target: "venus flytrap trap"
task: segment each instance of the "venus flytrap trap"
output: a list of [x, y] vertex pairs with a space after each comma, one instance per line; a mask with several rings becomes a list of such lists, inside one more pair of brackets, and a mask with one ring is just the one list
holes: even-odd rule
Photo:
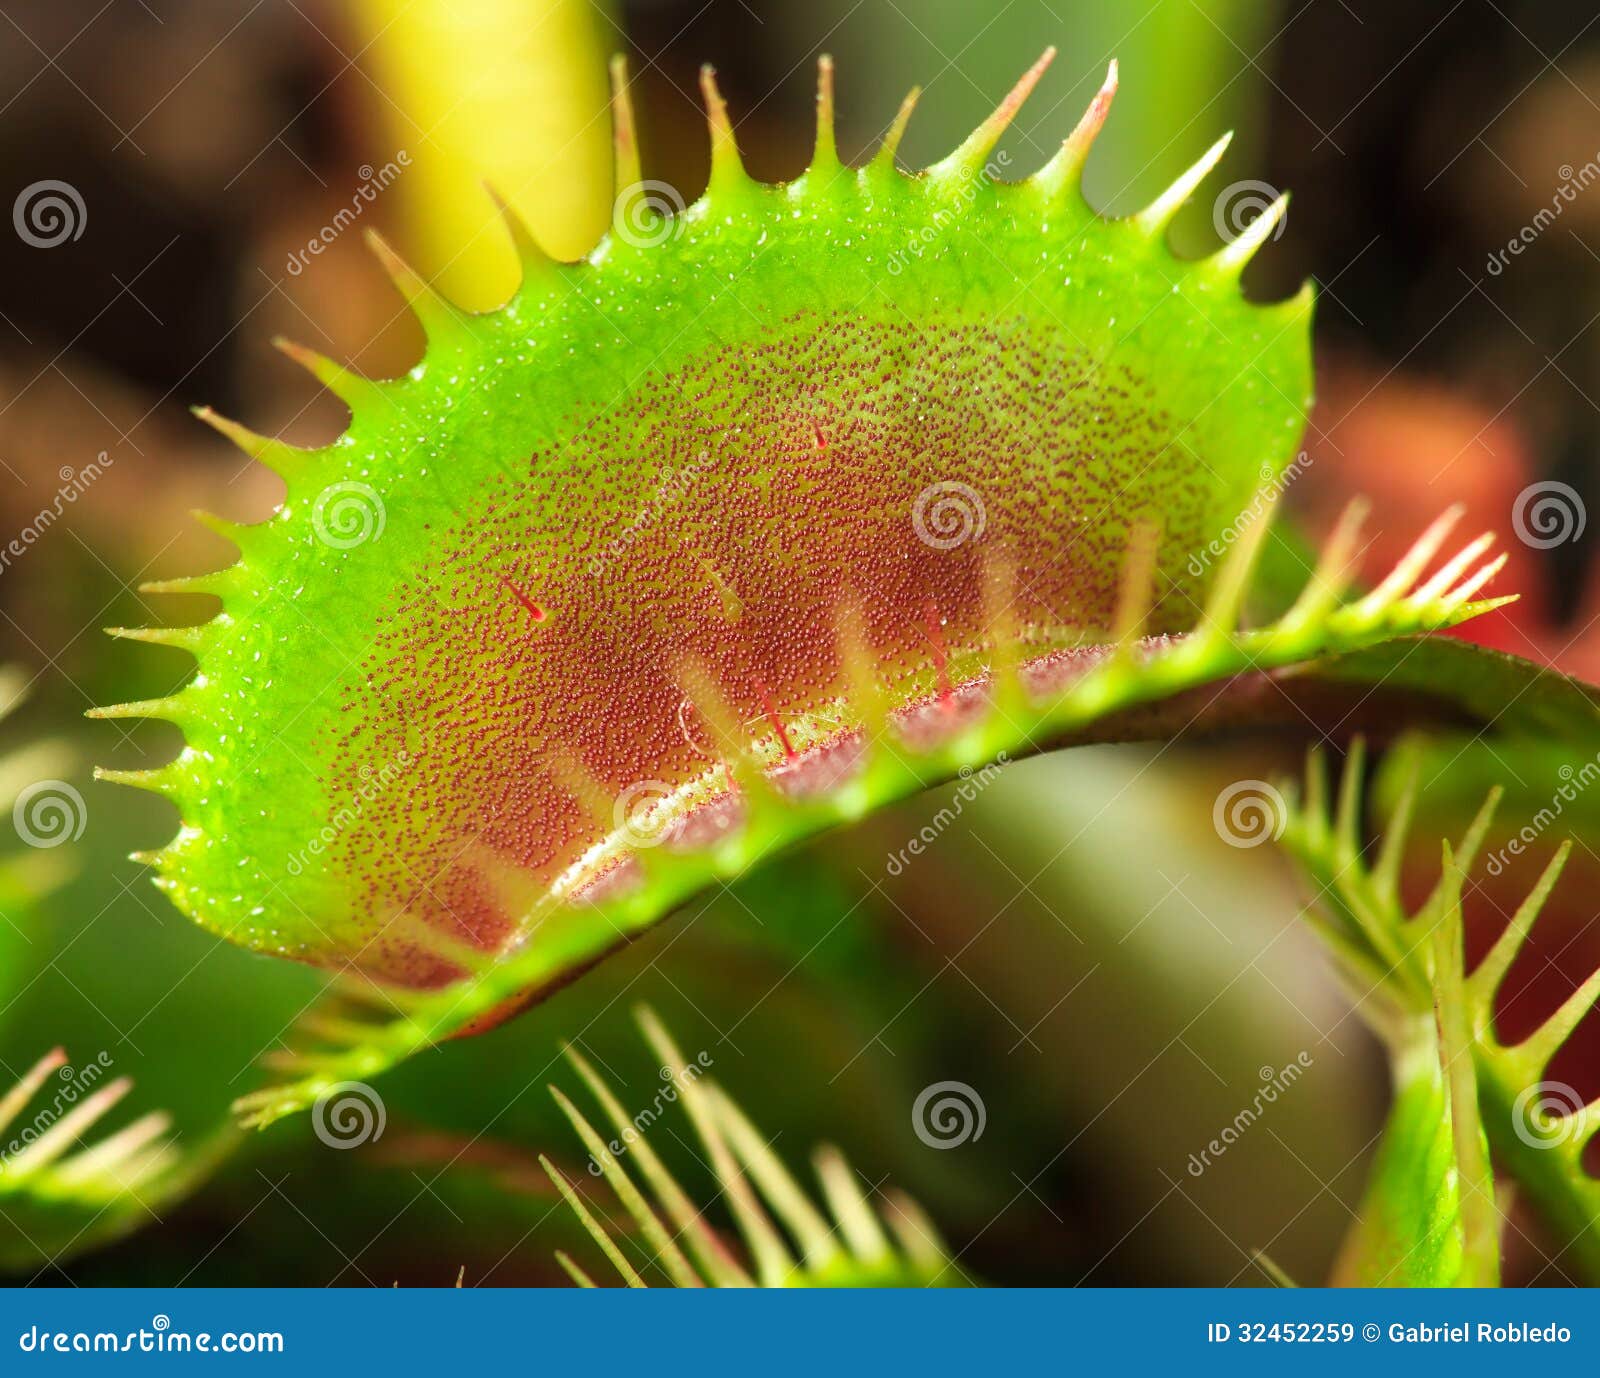
[[1302, 798], [1291, 807], [1283, 843], [1301, 864], [1314, 891], [1308, 919], [1329, 948], [1363, 1016], [1384, 1040], [1392, 1058], [1396, 1098], [1361, 1218], [1341, 1260], [1340, 1279], [1367, 1285], [1492, 1285], [1497, 1279], [1501, 1216], [1495, 1201], [1488, 1149], [1536, 1209], [1574, 1269], [1591, 1283], [1600, 1277], [1600, 1183], [1583, 1166], [1584, 1151], [1600, 1122], [1600, 1111], [1549, 1078], [1550, 1063], [1600, 994], [1597, 971], [1521, 1042], [1507, 1046], [1496, 1031], [1495, 998], [1560, 875], [1572, 843], [1562, 843], [1489, 952], [1469, 973], [1463, 967], [1461, 895], [1500, 799], [1492, 793], [1458, 844], [1444, 844], [1440, 880], [1414, 913], [1401, 904], [1400, 866], [1417, 800], [1416, 773], [1398, 794], [1379, 848], [1370, 860], [1361, 835], [1363, 755], [1358, 742], [1347, 763], [1336, 804], [1330, 807], [1323, 761], [1314, 754]]
[[[207, 624], [116, 633], [191, 650], [201, 668], [181, 693], [98, 712], [101, 717], [166, 717], [185, 731], [183, 753], [155, 771], [101, 773], [171, 798], [183, 819], [174, 841], [148, 857], [158, 884], [193, 920], [243, 946], [325, 966], [341, 979], [302, 1047], [276, 1059], [286, 1079], [238, 1102], [246, 1123], [265, 1124], [451, 1036], [481, 1028], [565, 983], [699, 892], [814, 834], [991, 763], [1057, 745], [1179, 731], [1227, 686], [1451, 626], [1503, 601], [1475, 598], [1499, 567], [1482, 536], [1428, 575], [1456, 519], [1447, 513], [1378, 586], [1348, 597], [1362, 511], [1353, 506], [1281, 619], [1246, 623], [1254, 569], [1309, 400], [1309, 290], [1273, 306], [1246, 301], [1238, 275], [1281, 220], [1282, 199], [1209, 259], [1180, 262], [1164, 240], [1172, 217], [1222, 155], [1224, 140], [1138, 216], [1108, 221], [1082, 198], [1078, 176], [1115, 91], [1115, 71], [1055, 158], [1017, 184], [979, 174], [1050, 59], [1049, 52], [959, 149], [915, 177], [894, 166], [911, 99], [866, 167], [843, 167], [834, 148], [832, 64], [820, 64], [816, 153], [800, 179], [775, 188], [746, 177], [714, 77], [703, 73], [713, 164], [705, 195], [667, 222], [643, 191], [624, 76], [616, 73], [617, 227], [581, 262], [555, 263], [507, 216], [525, 276], [503, 307], [473, 316], [444, 301], [376, 238], [377, 254], [428, 333], [426, 355], [401, 379], [367, 380], [298, 345], [283, 348], [351, 407], [350, 429], [324, 448], [300, 450], [202, 410], [202, 417], [285, 479], [285, 504], [259, 526], [207, 519], [241, 550], [230, 568], [149, 587], [219, 596], [224, 609]], [[369, 794], [362, 785], [399, 758], [411, 763], [402, 787]], [[328, 839], [314, 863], [290, 866], [309, 835]], [[670, 521], [639, 521], [666, 490], [674, 493]], [[1195, 569], [1192, 555], [1227, 540], [1226, 557]], [[952, 495], [966, 516], [947, 531]]]

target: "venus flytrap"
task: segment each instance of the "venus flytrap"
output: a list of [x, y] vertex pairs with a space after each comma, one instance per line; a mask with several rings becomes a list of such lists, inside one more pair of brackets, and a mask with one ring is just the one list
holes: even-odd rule
[[[619, 219], [583, 261], [553, 262], [509, 215], [523, 283], [501, 308], [473, 316], [441, 298], [378, 239], [376, 252], [428, 335], [426, 355], [401, 379], [371, 381], [299, 346], [283, 348], [351, 407], [351, 427], [328, 446], [302, 451], [204, 411], [202, 417], [286, 480], [286, 503], [259, 526], [209, 520], [241, 550], [234, 566], [151, 588], [218, 595], [224, 610], [208, 624], [116, 633], [191, 650], [201, 670], [180, 694], [98, 711], [102, 717], [166, 717], [185, 731], [185, 751], [156, 771], [102, 773], [168, 796], [183, 816], [174, 841], [146, 858], [179, 908], [232, 942], [327, 967], [340, 981], [301, 1049], [274, 1059], [288, 1079], [240, 1101], [245, 1120], [262, 1125], [453, 1035], [480, 1029], [571, 979], [696, 894], [813, 835], [997, 760], [1060, 744], [1177, 731], [1195, 717], [1183, 695], [1447, 627], [1497, 604], [1473, 599], [1497, 568], [1481, 540], [1422, 582], [1451, 525], [1442, 519], [1382, 584], [1346, 601], [1360, 512], [1352, 510], [1287, 616], [1257, 627], [1244, 620], [1277, 477], [1295, 454], [1309, 392], [1308, 293], [1265, 307], [1244, 299], [1238, 276], [1282, 216], [1281, 201], [1210, 259], [1179, 261], [1164, 240], [1171, 218], [1224, 151], [1219, 144], [1139, 216], [1107, 221], [1083, 201], [1078, 176], [1115, 91], [1115, 71], [1055, 158], [1015, 185], [983, 174], [997, 142], [1048, 64], [1048, 53], [960, 148], [916, 177], [893, 164], [909, 101], [870, 164], [847, 169], [834, 149], [832, 64], [820, 65], [816, 152], [806, 173], [784, 188], [748, 179], [715, 78], [703, 74], [713, 159], [708, 190], [660, 235], [641, 187], [625, 74], [615, 69]], [[958, 490], [967, 506], [966, 531], [929, 531], [928, 498]], [[287, 867], [304, 835], [343, 818], [314, 864]], [[362, 793], [373, 772], [396, 758], [410, 762], [404, 789]], [[667, 523], [638, 517], [692, 463]], [[642, 794], [651, 802], [647, 846], [620, 804]], [[1227, 558], [1196, 573], [1190, 557], [1228, 531]], [[883, 268], [909, 234], [925, 249], [898, 274]]]
[[1591, 1282], [1600, 1276], [1600, 1183], [1583, 1166], [1584, 1151], [1600, 1122], [1598, 1108], [1546, 1095], [1551, 1061], [1600, 995], [1600, 972], [1583, 983], [1527, 1039], [1509, 1046], [1499, 1038], [1495, 998], [1559, 878], [1571, 844], [1560, 846], [1490, 951], [1469, 973], [1462, 966], [1461, 895], [1500, 799], [1492, 793], [1458, 844], [1444, 846], [1440, 880], [1414, 913], [1403, 907], [1399, 886], [1400, 861], [1418, 796], [1415, 772], [1399, 793], [1378, 853], [1369, 861], [1360, 825], [1363, 761], [1359, 743], [1345, 769], [1338, 804], [1330, 810], [1322, 760], [1313, 756], [1302, 801], [1293, 806], [1283, 840], [1314, 886], [1310, 922], [1331, 950], [1361, 1013], [1390, 1047], [1395, 1071], [1396, 1101], [1362, 1221], [1352, 1236], [1342, 1268], [1344, 1279], [1374, 1285], [1490, 1285], [1496, 1280], [1500, 1224], [1487, 1157], [1488, 1148], [1558, 1239], [1561, 1260]]

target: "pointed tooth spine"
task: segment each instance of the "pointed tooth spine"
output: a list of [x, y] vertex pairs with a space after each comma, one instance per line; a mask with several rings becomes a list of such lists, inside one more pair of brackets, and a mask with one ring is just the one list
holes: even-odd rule
[[1529, 1082], [1543, 1079], [1551, 1060], [1600, 998], [1600, 969], [1596, 969], [1525, 1041], [1507, 1050], [1509, 1056], [1520, 1063]]
[[904, 99], [872, 159], [863, 172], [867, 176], [880, 179], [898, 175], [895, 160], [902, 139], [921, 94], [921, 87], [913, 87]]
[[1237, 278], [1268, 238], [1275, 236], [1287, 212], [1290, 198], [1288, 193], [1282, 193], [1234, 239], [1205, 261], [1218, 273], [1225, 277]]
[[180, 721], [179, 709], [181, 700], [177, 695], [169, 697], [94, 707], [86, 710], [85, 716], [95, 720], [116, 720], [142, 718], [152, 718], [163, 719], [176, 723]]
[[1080, 188], [1082, 171], [1087, 157], [1108, 115], [1117, 90], [1119, 77], [1117, 61], [1113, 59], [1109, 65], [1106, 79], [1072, 132], [1055, 155], [1029, 182], [1047, 204], [1054, 204]]
[[[611, 58], [609, 68], [613, 130], [614, 174], [613, 228], [638, 227], [660, 211], [647, 195], [643, 182], [635, 116], [629, 86], [628, 66], [625, 55], [618, 53]], [[630, 242], [627, 234], [620, 234], [623, 243]]]
[[227, 585], [226, 577], [234, 567], [230, 566], [224, 569], [198, 575], [189, 575], [142, 581], [138, 586], [140, 593], [153, 594], [196, 594], [220, 597]]
[[1273, 520], [1281, 490], [1268, 494], [1267, 501], [1255, 504], [1246, 511], [1238, 540], [1223, 562], [1215, 578], [1201, 617], [1201, 630], [1214, 641], [1231, 639], [1239, 628], [1240, 617], [1265, 538]]
[[1412, 601], [1421, 604], [1429, 603], [1443, 596], [1468, 568], [1486, 553], [1493, 543], [1495, 536], [1491, 533], [1484, 533], [1460, 551], [1445, 564], [1422, 586], [1412, 594]]
[[[181, 783], [172, 769], [174, 762], [160, 768], [130, 770], [96, 767], [94, 771], [94, 778], [99, 781], [143, 789], [169, 797], [175, 797], [181, 787]], [[157, 865], [163, 852], [134, 853], [134, 859]]]
[[1216, 166], [1228, 148], [1233, 136], [1230, 130], [1223, 135], [1183, 173], [1150, 205], [1134, 217], [1135, 223], [1149, 235], [1155, 237], [1164, 234], [1171, 221], [1204, 179]]
[[700, 1287], [703, 1283], [674, 1238], [651, 1205], [590, 1121], [559, 1088], [549, 1084], [547, 1089], [561, 1111], [581, 1139], [591, 1158], [637, 1225], [676, 1287]]
[[783, 1286], [798, 1266], [787, 1245], [766, 1214], [747, 1177], [730, 1150], [715, 1117], [709, 1096], [694, 1078], [684, 1076], [688, 1065], [652, 1009], [641, 1005], [634, 1014], [664, 1068], [671, 1068], [672, 1080], [679, 1085], [682, 1101], [709, 1160], [710, 1168], [720, 1184], [734, 1219], [756, 1265], [756, 1275], [764, 1287]]
[[6, 1165], [8, 1178], [19, 1180], [49, 1166], [66, 1153], [88, 1129], [93, 1126], [132, 1089], [132, 1080], [124, 1075], [102, 1086], [57, 1119], [36, 1138], [19, 1152], [12, 1154]]
[[52, 1073], [67, 1064], [67, 1056], [63, 1048], [58, 1046], [39, 1059], [0, 1100], [0, 1133], [8, 1128]]
[[419, 321], [428, 339], [433, 342], [461, 332], [468, 318], [437, 291], [409, 265], [378, 231], [369, 228], [363, 233], [366, 243]]
[[276, 336], [272, 341], [273, 346], [291, 360], [305, 369], [354, 412], [374, 404], [381, 395], [379, 384], [349, 370], [323, 354], [282, 336]]
[[1368, 621], [1376, 617], [1389, 605], [1407, 595], [1465, 512], [1465, 506], [1459, 503], [1450, 507], [1430, 524], [1382, 581], [1364, 598], [1354, 605], [1354, 613], [1361, 620]]
[[1140, 520], [1130, 531], [1119, 578], [1119, 586], [1112, 633], [1117, 659], [1125, 663], [1134, 662], [1139, 642], [1146, 632], [1150, 612], [1154, 599], [1158, 556], [1161, 533], [1157, 523]]
[[526, 221], [506, 197], [494, 186], [486, 182], [484, 188], [499, 214], [508, 239], [521, 267], [522, 279], [514, 296], [522, 294], [533, 284], [550, 280], [555, 276], [555, 263], [539, 244]]
[[1396, 750], [1395, 759], [1402, 769], [1402, 784], [1398, 798], [1386, 822], [1377, 861], [1370, 872], [1375, 891], [1388, 903], [1396, 907], [1401, 906], [1400, 875], [1416, 806], [1420, 783], [1421, 760], [1417, 752], [1402, 746]]
[[711, 171], [706, 195], [713, 198], [719, 193], [730, 193], [747, 184], [749, 180], [740, 159], [726, 103], [717, 85], [714, 68], [707, 63], [701, 67], [700, 84], [705, 103], [711, 141]]
[[835, 76], [833, 58], [826, 53], [818, 57], [816, 104], [816, 129], [813, 155], [809, 172], [822, 174], [825, 179], [837, 172], [841, 166], [837, 150], [835, 119]]
[[[648, 1136], [639, 1133], [630, 1146], [630, 1151], [659, 1205], [672, 1222], [676, 1232], [708, 1281], [719, 1287], [752, 1287], [753, 1281], [711, 1229], [660, 1157]], [[634, 1123], [603, 1079], [577, 1049], [569, 1044], [562, 1049], [618, 1132], [626, 1133]]]
[[115, 638], [171, 647], [197, 655], [206, 640], [211, 623], [174, 627], [110, 627], [104, 629], [106, 634]]
[[630, 92], [627, 59], [623, 53], [612, 55], [608, 67], [613, 125], [614, 187], [617, 198], [640, 181], [642, 173], [635, 115]]
[[248, 537], [249, 526], [234, 521], [203, 509], [191, 509], [191, 515], [198, 523], [243, 551]]
[[[1502, 552], [1444, 597], [1442, 601], [1447, 608], [1454, 609], [1466, 603], [1485, 585], [1498, 575], [1509, 560], [1508, 553]], [[1518, 600], [1520, 595], [1511, 594], [1496, 600], [1490, 600], [1490, 606], [1502, 606]]]
[[1362, 528], [1370, 510], [1370, 501], [1358, 496], [1348, 503], [1324, 545], [1313, 573], [1291, 609], [1278, 623], [1278, 634], [1288, 637], [1315, 626], [1335, 607], [1354, 576], [1359, 556], [1359, 542]]
[[936, 183], [965, 183], [982, 172], [987, 158], [1024, 103], [1053, 59], [1056, 51], [1053, 46], [1046, 49], [1042, 55], [1020, 79], [996, 109], [957, 149], [928, 170], [929, 180]]
[[618, 1271], [629, 1288], [644, 1289], [647, 1285], [602, 1225], [598, 1222], [563, 1174], [556, 1168], [546, 1155], [540, 1154], [538, 1160], [545, 1173], [577, 1217], [586, 1231]]
[[198, 406], [191, 409], [193, 415], [223, 436], [244, 453], [286, 478], [300, 471], [304, 466], [307, 457], [315, 452], [260, 434], [217, 412], [209, 406]]
[[869, 1265], [881, 1264], [892, 1258], [892, 1249], [875, 1212], [861, 1188], [855, 1172], [842, 1153], [831, 1145], [822, 1145], [813, 1154], [813, 1168], [822, 1186], [824, 1195], [846, 1245], [858, 1260]]
[[1477, 1035], [1487, 1040], [1492, 1039], [1494, 1006], [1501, 986], [1523, 948], [1544, 905], [1558, 882], [1574, 845], [1570, 839], [1562, 843], [1492, 946], [1467, 978], [1467, 987], [1478, 1025]]

